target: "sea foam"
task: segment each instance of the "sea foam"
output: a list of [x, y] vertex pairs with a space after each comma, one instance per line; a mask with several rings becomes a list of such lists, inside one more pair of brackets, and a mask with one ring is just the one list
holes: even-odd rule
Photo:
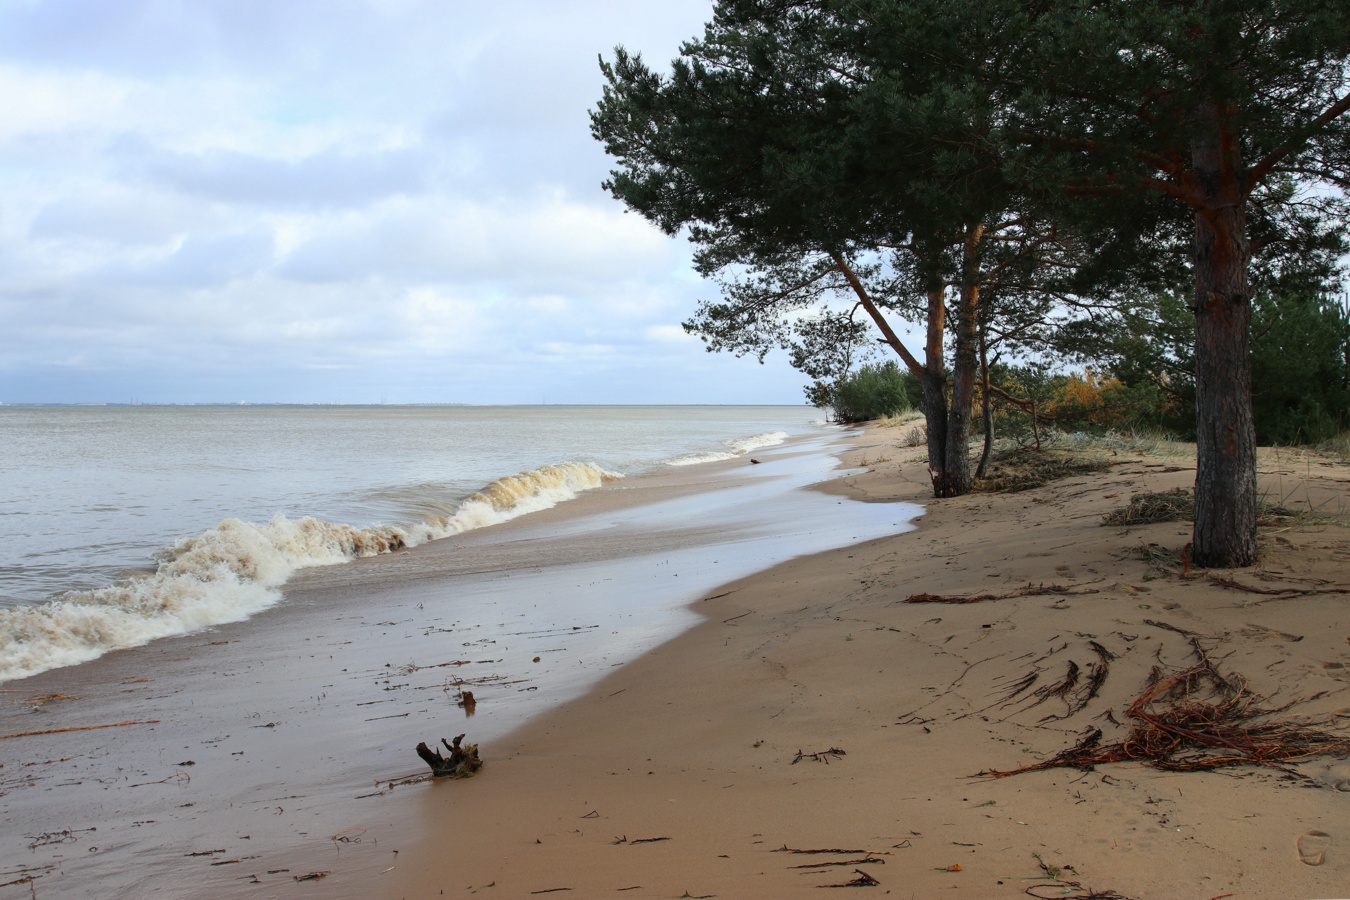
[[776, 431], [722, 442], [728, 449], [724, 451], [712, 451], [687, 454], [668, 461], [667, 465], [678, 466], [686, 466], [735, 458], [757, 448], [778, 445], [784, 442], [788, 436], [786, 432]]
[[244, 620], [281, 600], [281, 587], [297, 569], [371, 556], [502, 522], [556, 505], [620, 476], [588, 463], [574, 462], [548, 466], [500, 479], [462, 501], [450, 516], [432, 516], [418, 524], [360, 527], [308, 518], [291, 519], [279, 514], [263, 525], [229, 518], [199, 535], [183, 539], [159, 554], [157, 568], [105, 588], [68, 592], [40, 605], [0, 609], [0, 682], [94, 659], [109, 651], [141, 645], [155, 639], [188, 633], [205, 627]]

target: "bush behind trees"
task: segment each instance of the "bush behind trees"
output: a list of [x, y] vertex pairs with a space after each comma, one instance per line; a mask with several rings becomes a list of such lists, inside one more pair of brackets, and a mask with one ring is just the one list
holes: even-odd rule
[[[1258, 444], [1266, 445], [1315, 444], [1332, 439], [1350, 427], [1350, 303], [1345, 296], [1314, 290], [1294, 290], [1277, 286], [1253, 298], [1251, 355], [1253, 414]], [[1194, 317], [1179, 294], [1160, 294], [1138, 303], [1121, 315], [1099, 320], [1095, 327], [1066, 331], [1057, 348], [1067, 356], [1111, 375], [1116, 384], [1105, 386], [1093, 404], [1083, 402], [1075, 412], [1062, 404], [1060, 414], [1077, 428], [1159, 426], [1186, 440], [1195, 440]], [[1028, 373], [1013, 368], [1011, 377], [1020, 384], [1027, 382]], [[1014, 387], [1008, 389], [1018, 397], [1026, 396]]]
[[860, 422], [910, 412], [922, 403], [922, 389], [916, 377], [901, 368], [892, 360], [881, 363], [866, 364], [842, 379], [834, 387], [831, 406], [838, 421], [849, 423]]

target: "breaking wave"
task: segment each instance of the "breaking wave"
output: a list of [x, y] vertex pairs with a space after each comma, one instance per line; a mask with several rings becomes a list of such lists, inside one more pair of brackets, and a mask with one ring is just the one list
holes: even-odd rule
[[724, 451], [712, 451], [687, 454], [669, 461], [668, 464], [674, 466], [686, 466], [735, 458], [760, 447], [773, 446], [783, 443], [788, 436], [786, 432], [776, 431], [722, 442], [728, 449]]
[[449, 517], [433, 516], [418, 525], [359, 527], [311, 518], [290, 519], [279, 514], [263, 525], [230, 518], [201, 534], [183, 539], [159, 555], [156, 569], [108, 587], [66, 593], [37, 606], [0, 609], [0, 682], [91, 660], [111, 650], [141, 645], [158, 638], [184, 634], [209, 626], [244, 620], [281, 600], [280, 588], [296, 570], [371, 556], [502, 522], [558, 504], [620, 476], [591, 464], [577, 462], [546, 466], [498, 480], [462, 501]]

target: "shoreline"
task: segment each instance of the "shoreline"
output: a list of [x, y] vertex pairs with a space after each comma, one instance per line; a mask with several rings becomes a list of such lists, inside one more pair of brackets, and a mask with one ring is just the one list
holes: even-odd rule
[[[1086, 896], [1090, 889], [1126, 897], [1334, 897], [1350, 880], [1350, 835], [1341, 827], [1350, 798], [1350, 762], [1322, 756], [1281, 769], [1245, 766], [1208, 772], [1168, 772], [1136, 762], [976, 777], [1045, 760], [1100, 726], [1108, 742], [1125, 734], [1126, 712], [1156, 665], [1173, 672], [1192, 664], [1191, 634], [1228, 674], [1244, 676], [1255, 693], [1342, 728], [1350, 723], [1350, 662], [1340, 594], [1253, 594], [1216, 585], [1210, 575], [1270, 591], [1343, 583], [1350, 560], [1350, 528], [1316, 519], [1263, 530], [1262, 564], [1239, 572], [1183, 573], [1178, 561], [1190, 524], [1178, 521], [1122, 529], [1100, 525], [1135, 493], [1191, 486], [1193, 457], [1153, 457], [1119, 449], [1104, 471], [1062, 479], [1033, 490], [930, 502], [921, 449], [899, 447], [900, 433], [870, 428], [844, 465], [872, 457], [871, 471], [828, 483], [859, 498], [925, 502], [917, 530], [793, 560], [716, 590], [696, 606], [704, 621], [611, 674], [589, 692], [481, 748], [486, 767], [473, 780], [432, 784], [409, 813], [422, 839], [402, 852], [382, 897], [526, 895], [567, 890], [581, 896], [818, 896], [818, 889], [874, 879], [882, 892], [918, 896], [1021, 897], [1043, 884], [1047, 896]], [[1350, 465], [1267, 454], [1260, 461], [1263, 491], [1323, 511], [1348, 497]], [[905, 603], [919, 592], [948, 597], [993, 594], [985, 603]], [[1081, 675], [1098, 671], [1102, 680], [1087, 697]], [[1075, 672], [1074, 690], [1053, 691]]]
[[[840, 503], [801, 486], [834, 476], [840, 434], [830, 432], [755, 452], [761, 466], [738, 459], [638, 476], [500, 526], [336, 566], [307, 568], [286, 584], [284, 601], [249, 619], [110, 653], [95, 660], [8, 683], [0, 717], [5, 756], [0, 763], [2, 900], [58, 890], [63, 896], [143, 895], [156, 891], [182, 896], [274, 896], [313, 888], [295, 879], [322, 872], [326, 896], [378, 896], [412, 835], [407, 812], [425, 786], [393, 788], [390, 783], [426, 775], [412, 747], [467, 730], [471, 742], [495, 740], [524, 718], [578, 697], [597, 679], [693, 622], [687, 602], [735, 575], [763, 568], [796, 552], [849, 543], [851, 535], [883, 534], [896, 529], [902, 509]], [[476, 717], [454, 704], [459, 687], [471, 687], [478, 699]]]

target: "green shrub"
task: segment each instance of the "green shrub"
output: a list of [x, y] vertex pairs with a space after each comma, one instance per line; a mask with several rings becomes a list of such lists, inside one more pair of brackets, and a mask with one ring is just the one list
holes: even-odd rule
[[846, 377], [836, 386], [833, 406], [836, 419], [842, 422], [857, 422], [906, 413], [915, 407], [912, 396], [918, 380], [891, 360], [883, 363], [864, 365]]

